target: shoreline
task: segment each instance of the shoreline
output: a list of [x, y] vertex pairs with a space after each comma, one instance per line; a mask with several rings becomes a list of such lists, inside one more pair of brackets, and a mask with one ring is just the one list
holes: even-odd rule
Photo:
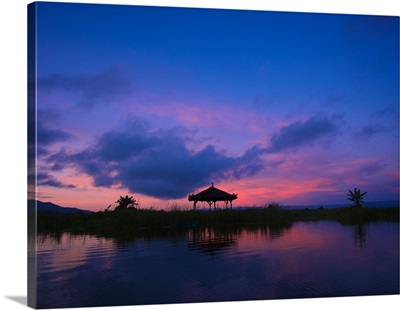
[[305, 221], [336, 221], [345, 225], [365, 224], [371, 222], [399, 222], [399, 207], [375, 208], [359, 208], [351, 207], [332, 209], [312, 209], [288, 210], [279, 207], [241, 210], [221, 209], [213, 211], [173, 210], [169, 211], [145, 209], [136, 210], [132, 209], [104, 212], [105, 211], [89, 214], [80, 213], [72, 214], [50, 213], [38, 213], [36, 217], [37, 222], [36, 233], [57, 233], [64, 232], [90, 234], [130, 234], [141, 231], [176, 231], [202, 228], [237, 227], [289, 226], [296, 222]]

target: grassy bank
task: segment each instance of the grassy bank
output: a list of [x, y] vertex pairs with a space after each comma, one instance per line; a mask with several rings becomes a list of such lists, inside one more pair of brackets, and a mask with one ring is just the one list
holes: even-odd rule
[[327, 220], [338, 221], [344, 224], [355, 224], [376, 221], [390, 221], [399, 222], [399, 208], [346, 208], [309, 210], [311, 209], [297, 210], [286, 210], [275, 206], [271, 208], [238, 210], [218, 210], [209, 212], [199, 211], [185, 211], [173, 210], [169, 211], [155, 210], [132, 210], [128, 209], [110, 212], [99, 212], [91, 214], [74, 214], [42, 213], [38, 214], [37, 221], [38, 232], [61, 232], [105, 234], [109, 232], [130, 232], [140, 230], [181, 230], [189, 228], [232, 226], [257, 226], [278, 224], [283, 225], [289, 225], [297, 221], [310, 221]]

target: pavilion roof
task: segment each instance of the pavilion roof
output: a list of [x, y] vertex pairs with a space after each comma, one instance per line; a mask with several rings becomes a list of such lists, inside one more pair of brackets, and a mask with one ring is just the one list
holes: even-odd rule
[[238, 194], [230, 194], [217, 188], [212, 184], [212, 186], [196, 194], [193, 194], [189, 195], [188, 200], [191, 201], [205, 201], [209, 202], [222, 201], [231, 201], [237, 199]]

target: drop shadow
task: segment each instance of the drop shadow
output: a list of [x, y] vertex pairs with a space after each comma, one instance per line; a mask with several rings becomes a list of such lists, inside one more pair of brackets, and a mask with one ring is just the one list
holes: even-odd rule
[[27, 296], [4, 296], [7, 298], [17, 303], [21, 304], [25, 306], [27, 306]]

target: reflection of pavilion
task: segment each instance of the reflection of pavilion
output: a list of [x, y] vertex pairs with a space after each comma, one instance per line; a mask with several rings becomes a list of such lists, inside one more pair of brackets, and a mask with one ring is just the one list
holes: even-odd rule
[[189, 230], [188, 235], [188, 246], [189, 250], [194, 250], [208, 254], [213, 256], [219, 253], [227, 250], [231, 248], [237, 244], [237, 234], [230, 232], [217, 232], [211, 228], [205, 228], [207, 229], [195, 230]]
[[213, 202], [215, 211], [216, 207], [216, 203], [217, 201], [221, 201], [225, 202], [225, 207], [227, 207], [229, 201], [230, 203], [230, 208], [232, 208], [232, 201], [236, 199], [238, 195], [236, 194], [230, 194], [215, 187], [213, 183], [212, 182], [212, 186], [207, 189], [202, 191], [197, 194], [190, 194], [188, 198], [189, 201], [193, 201], [194, 202], [193, 207], [194, 210], [196, 210], [196, 205], [198, 201], [203, 201], [208, 203], [211, 210], [211, 206]]

